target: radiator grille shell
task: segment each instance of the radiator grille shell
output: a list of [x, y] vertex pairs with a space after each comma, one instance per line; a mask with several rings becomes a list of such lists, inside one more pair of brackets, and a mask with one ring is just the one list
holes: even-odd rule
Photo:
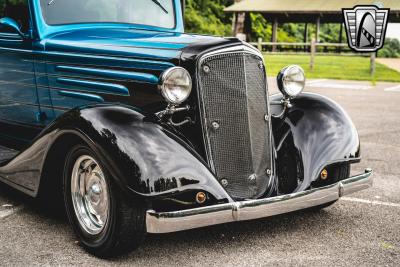
[[225, 187], [227, 191], [232, 197], [242, 199], [256, 198], [266, 193], [271, 184], [272, 158], [270, 124], [270, 117], [268, 105], [268, 97], [265, 70], [262, 58], [255, 54], [243, 51], [215, 54], [203, 57], [199, 63], [198, 75], [199, 81], [199, 98], [206, 150], [209, 162], [217, 177]]

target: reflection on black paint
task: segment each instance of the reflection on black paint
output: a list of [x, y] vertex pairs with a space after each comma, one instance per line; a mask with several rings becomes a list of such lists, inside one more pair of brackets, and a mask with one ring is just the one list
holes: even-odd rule
[[123, 106], [98, 105], [75, 111], [66, 116], [69, 122], [73, 120], [75, 125], [79, 125], [96, 145], [99, 150], [108, 160], [113, 168], [115, 178], [121, 181], [139, 194], [151, 195], [170, 194], [190, 189], [203, 190], [207, 191], [217, 199], [225, 199], [229, 198], [214, 176], [202, 162], [198, 160], [198, 155], [178, 137], [158, 124], [155, 117], [142, 115], [138, 110]]
[[[304, 180], [295, 190], [296, 192], [306, 190], [317, 177], [321, 169], [335, 161], [358, 160], [360, 156], [360, 143], [358, 135], [354, 125], [345, 111], [337, 104], [333, 101], [325, 97], [316, 94], [304, 93], [292, 101], [293, 106], [286, 114], [282, 120], [274, 118], [272, 122], [274, 138], [276, 146], [283, 143], [282, 149], [290, 149], [294, 155], [298, 154], [298, 157], [302, 164]], [[284, 151], [278, 151], [277, 166], [281, 168], [287, 164], [287, 158], [283, 157]], [[280, 107], [272, 106], [272, 110], [273, 114], [280, 114]], [[294, 170], [299, 168], [298, 163], [293, 163], [287, 168]], [[281, 99], [281, 95], [275, 95], [271, 97], [271, 101], [277, 101]], [[282, 141], [283, 138], [290, 138], [286, 141]]]

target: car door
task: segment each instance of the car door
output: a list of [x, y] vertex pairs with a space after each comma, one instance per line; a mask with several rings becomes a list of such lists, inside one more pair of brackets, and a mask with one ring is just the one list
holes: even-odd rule
[[[0, 135], [15, 138], [22, 138], [29, 139], [33, 138], [32, 134], [21, 127], [33, 128], [38, 127], [41, 123], [40, 109], [38, 101], [35, 75], [34, 56], [32, 50], [32, 41], [22, 37], [11, 27], [0, 25]], [[4, 0], [0, 0], [0, 18], [12, 18], [21, 25], [21, 31], [28, 32], [30, 28], [30, 15], [28, 5], [28, 0], [16, 0], [12, 1]]]

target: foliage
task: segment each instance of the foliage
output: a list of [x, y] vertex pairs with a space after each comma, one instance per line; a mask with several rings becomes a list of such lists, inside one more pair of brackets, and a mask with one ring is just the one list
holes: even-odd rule
[[392, 58], [396, 58], [400, 57], [400, 41], [397, 39], [392, 39], [388, 38], [385, 40], [385, 44], [383, 48], [379, 51], [378, 52], [378, 57]]
[[[252, 35], [251, 37], [253, 41], [255, 41], [259, 39], [257, 38], [261, 38], [265, 41], [269, 41], [271, 40], [272, 32], [272, 25], [260, 14], [253, 13], [249, 16], [251, 16], [252, 30]], [[286, 29], [282, 27], [278, 28], [278, 40], [282, 42], [292, 42], [296, 41], [296, 38], [292, 35], [294, 34], [292, 33], [296, 31], [290, 32], [286, 30], [288, 29]]]
[[[234, 1], [232, 0], [186, 0], [185, 21], [186, 32], [226, 36], [230, 36], [232, 33], [232, 15], [224, 12], [223, 9], [227, 6], [231, 5]], [[271, 40], [272, 30], [272, 24], [260, 14], [256, 13], [252, 13], [251, 16], [252, 33], [251, 40], [256, 41], [259, 37], [266, 41]], [[278, 32], [278, 41], [283, 42], [302, 42], [304, 39], [304, 34], [305, 24], [287, 23], [288, 24], [279, 25]], [[338, 42], [340, 29], [340, 25], [336, 24], [322, 24], [320, 38], [322, 42]], [[308, 42], [315, 36], [315, 24], [308, 24]], [[345, 40], [345, 31], [342, 30], [343, 40]]]
[[[340, 33], [340, 24], [335, 23], [335, 24], [330, 23], [332, 24], [321, 24], [320, 41], [326, 43], [338, 43], [340, 38], [339, 39]], [[342, 33], [342, 42], [346, 42], [347, 41], [346, 32], [344, 25], [343, 24]], [[315, 34], [315, 31], [312, 33]]]
[[267, 67], [268, 76], [274, 76], [285, 66], [295, 64], [302, 66], [306, 72], [307, 78], [323, 78], [334, 79], [355, 80], [378, 81], [400, 82], [400, 73], [376, 62], [376, 72], [374, 77], [370, 76], [370, 57], [340, 56], [325, 56], [319, 55], [315, 57], [315, 65], [314, 70], [310, 70], [309, 65], [310, 59], [310, 55], [266, 55], [265, 59]]
[[186, 32], [226, 36], [231, 35], [232, 27], [231, 16], [223, 12], [223, 9], [227, 6], [233, 3], [233, 0], [186, 0], [185, 20], [185, 24]]
[[252, 26], [252, 39], [254, 40], [258, 40], [256, 39], [261, 38], [264, 40], [271, 40], [272, 32], [272, 28], [271, 24], [268, 24], [267, 20], [260, 14], [251, 13], [250, 16], [251, 16]]
[[[304, 42], [304, 36], [305, 24], [293, 23], [287, 23], [285, 24], [280, 24], [278, 28], [278, 36], [277, 38], [279, 42]], [[253, 13], [251, 14], [252, 28], [252, 41], [256, 41], [258, 38], [262, 38], [265, 41], [270, 41], [272, 33], [272, 27], [271, 23], [264, 18], [261, 14]], [[320, 42], [335, 43], [339, 42], [340, 28], [340, 24], [321, 24], [320, 37]], [[315, 36], [316, 26], [310, 23], [308, 27], [307, 41], [309, 42]], [[346, 40], [345, 31], [343, 27], [342, 34], [342, 40], [345, 41]]]

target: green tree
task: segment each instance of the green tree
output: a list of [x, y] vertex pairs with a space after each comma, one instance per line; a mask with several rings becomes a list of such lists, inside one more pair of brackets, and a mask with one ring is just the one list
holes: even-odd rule
[[227, 36], [231, 35], [232, 28], [231, 15], [225, 13], [223, 10], [226, 6], [232, 4], [234, 0], [186, 0], [185, 20], [185, 24], [186, 32], [217, 35], [223, 36]]
[[[266, 20], [262, 14], [253, 13], [249, 16], [251, 17], [252, 32], [251, 36], [253, 41], [255, 41], [259, 38], [261, 38], [265, 41], [270, 41], [272, 34], [272, 27], [271, 23]], [[304, 29], [299, 31], [299, 25], [295, 24], [286, 24], [278, 26], [278, 42], [292, 42], [301, 41], [302, 37], [302, 33]]]
[[379, 57], [396, 58], [400, 57], [400, 41], [397, 39], [392, 39], [388, 38], [385, 40], [385, 44], [384, 47], [380, 50], [378, 51], [378, 55]]

